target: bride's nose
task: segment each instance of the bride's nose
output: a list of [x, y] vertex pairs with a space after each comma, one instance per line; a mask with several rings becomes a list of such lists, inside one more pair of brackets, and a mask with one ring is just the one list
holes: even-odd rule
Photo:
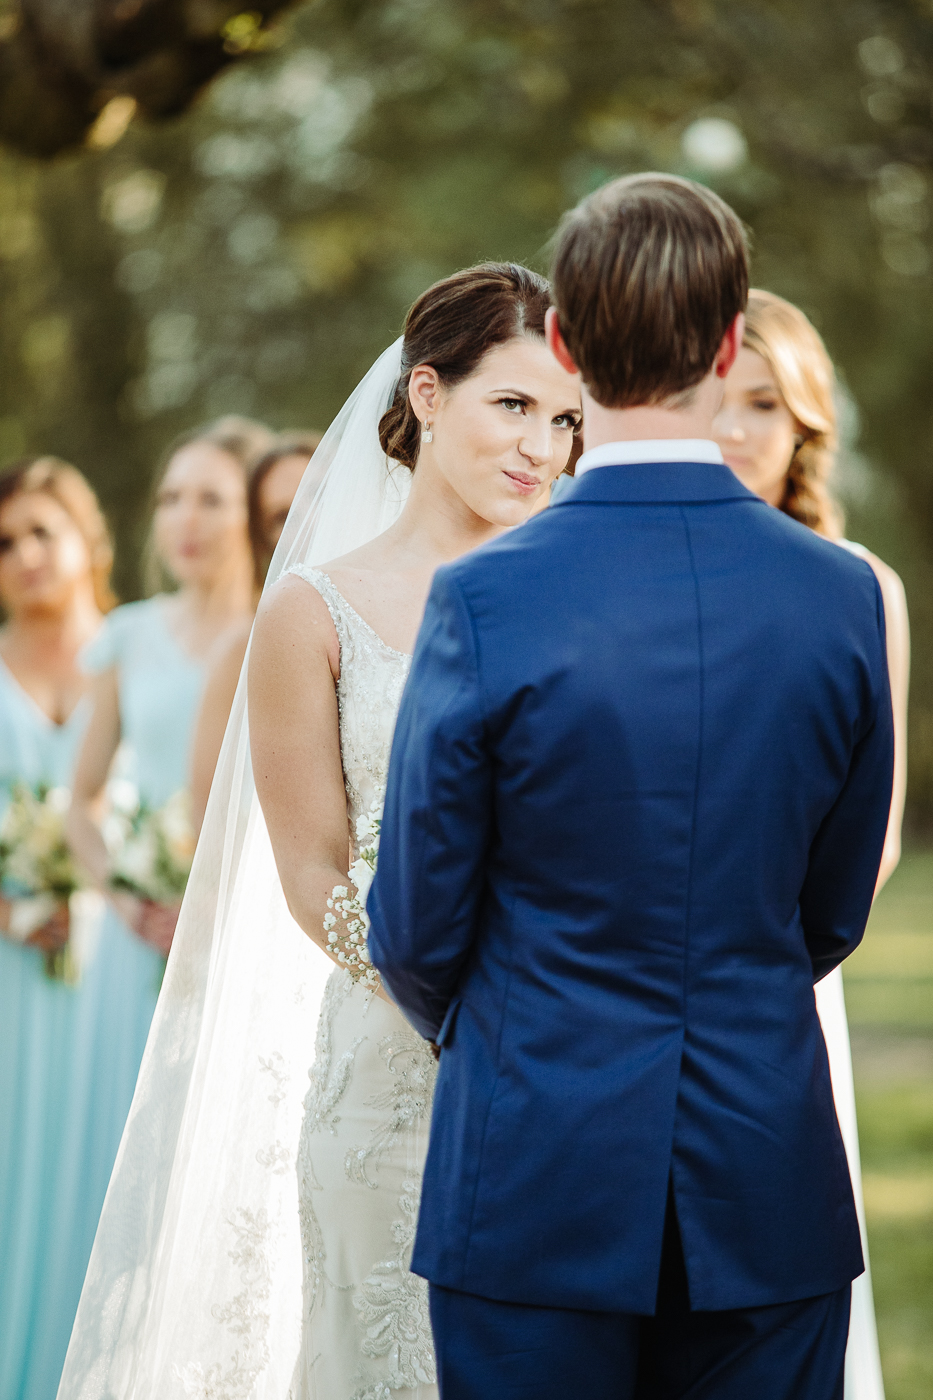
[[552, 456], [552, 439], [549, 423], [547, 429], [539, 434], [526, 431], [518, 446], [519, 453], [536, 467], [540, 468], [546, 465]]

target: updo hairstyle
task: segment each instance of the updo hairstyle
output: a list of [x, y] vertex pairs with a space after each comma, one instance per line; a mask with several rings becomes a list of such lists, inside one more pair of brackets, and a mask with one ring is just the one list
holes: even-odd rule
[[391, 405], [379, 422], [379, 440], [388, 457], [414, 471], [418, 460], [422, 427], [409, 402], [409, 383], [412, 370], [423, 363], [434, 368], [444, 388], [452, 388], [472, 375], [488, 351], [521, 335], [544, 338], [545, 315], [551, 303], [549, 284], [544, 278], [522, 266], [510, 263], [486, 263], [458, 272], [428, 288], [412, 306], [405, 321], [401, 373]]
[[0, 508], [19, 495], [42, 494], [49, 496], [67, 513], [83, 538], [88, 550], [95, 601], [101, 613], [111, 611], [117, 601], [110, 582], [114, 559], [114, 551], [110, 531], [94, 490], [81, 472], [74, 466], [53, 455], [23, 458], [7, 467], [0, 474]]
[[750, 290], [743, 344], [766, 360], [786, 405], [797, 422], [799, 444], [788, 469], [780, 510], [825, 537], [838, 540], [843, 533], [843, 513], [828, 486], [837, 448], [837, 419], [834, 395], [836, 381], [833, 366], [820, 335], [801, 310], [785, 300], [767, 291]]

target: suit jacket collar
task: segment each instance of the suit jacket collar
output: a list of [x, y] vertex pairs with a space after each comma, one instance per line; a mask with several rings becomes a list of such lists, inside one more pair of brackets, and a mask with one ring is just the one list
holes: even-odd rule
[[574, 479], [552, 508], [581, 504], [602, 503], [667, 504], [744, 500], [767, 504], [746, 488], [725, 464], [709, 462], [688, 462], [678, 461], [599, 466]]

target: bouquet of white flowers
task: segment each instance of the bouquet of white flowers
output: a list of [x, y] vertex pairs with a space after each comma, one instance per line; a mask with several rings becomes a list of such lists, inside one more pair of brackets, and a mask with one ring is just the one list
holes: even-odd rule
[[[67, 844], [65, 832], [65, 817], [70, 804], [70, 794], [66, 788], [16, 783], [11, 787], [11, 799], [0, 825], [0, 882], [14, 903], [10, 932], [19, 941], [24, 942], [53, 916], [58, 908], [69, 903], [86, 884]], [[74, 984], [79, 980], [80, 970], [69, 940], [63, 948], [45, 954], [45, 970], [50, 979]]]
[[[369, 921], [366, 911], [366, 900], [377, 865], [383, 803], [375, 800], [367, 814], [357, 819], [356, 827], [359, 855], [348, 871], [350, 881], [356, 888], [356, 895], [350, 896], [348, 886], [336, 885], [327, 904], [329, 911], [323, 919], [329, 949], [346, 968], [352, 978], [373, 991], [379, 984], [379, 975], [370, 960], [367, 944]], [[338, 927], [338, 918], [343, 921], [343, 927]]]
[[196, 841], [192, 820], [189, 794], [184, 790], [177, 791], [161, 808], [152, 808], [142, 801], [135, 784], [117, 777], [108, 783], [109, 811], [103, 826], [104, 836], [111, 858], [110, 884], [112, 888], [129, 892], [140, 898], [166, 905], [177, 905], [183, 897], [191, 867]]

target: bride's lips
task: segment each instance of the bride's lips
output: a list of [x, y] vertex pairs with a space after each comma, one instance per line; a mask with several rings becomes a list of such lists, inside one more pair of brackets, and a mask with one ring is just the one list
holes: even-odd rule
[[504, 473], [517, 487], [522, 494], [528, 495], [540, 487], [540, 481], [531, 475], [523, 472], [506, 470]]

